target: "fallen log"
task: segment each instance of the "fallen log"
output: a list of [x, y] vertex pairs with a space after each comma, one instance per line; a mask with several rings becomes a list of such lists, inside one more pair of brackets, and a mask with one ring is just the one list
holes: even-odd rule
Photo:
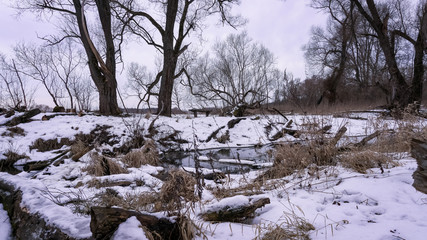
[[31, 119], [31, 118], [42, 112], [38, 109], [33, 109], [25, 113], [21, 116], [15, 117], [9, 121], [4, 124], [4, 125], [9, 126], [15, 126], [22, 123], [26, 123], [32, 120]]
[[230, 120], [227, 124], [228, 129], [234, 128], [235, 124], [236, 125], [241, 121], [247, 119], [245, 118], [238, 118]]
[[262, 198], [257, 200], [249, 199], [249, 203], [241, 205], [234, 206], [226, 205], [218, 209], [209, 210], [200, 216], [206, 221], [223, 222], [242, 222], [249, 218], [254, 217], [255, 211], [260, 208], [270, 203], [270, 198]]
[[275, 134], [268, 140], [273, 141], [275, 141], [283, 137], [287, 134], [296, 138], [298, 138], [300, 134], [298, 130], [293, 129], [283, 128], [283, 129], [279, 131]]
[[56, 161], [68, 153], [71, 150], [65, 150], [65, 151], [61, 153], [57, 156], [51, 159], [42, 161], [30, 162], [24, 164], [23, 169], [28, 172], [31, 171], [39, 171], [44, 169], [49, 166], [53, 164], [56, 166], [60, 165], [55, 163], [57, 162]]
[[14, 237], [17, 239], [36, 240], [41, 239], [55, 239], [74, 240], [75, 238], [71, 237], [58, 228], [46, 222], [43, 217], [39, 216], [39, 214], [30, 213], [24, 205], [22, 205], [22, 197], [23, 193], [12, 185], [0, 180], [0, 201], [3, 205], [4, 209], [8, 212], [13, 229]]
[[92, 207], [91, 210], [91, 219], [90, 228], [92, 232], [93, 239], [110, 239], [120, 224], [124, 222], [130, 217], [135, 216], [141, 224], [144, 227], [150, 231], [155, 239], [168, 240], [183, 239], [180, 234], [179, 227], [177, 222], [172, 222], [168, 219], [164, 218], [159, 218], [155, 216], [141, 213], [133, 211], [130, 211], [118, 208]]

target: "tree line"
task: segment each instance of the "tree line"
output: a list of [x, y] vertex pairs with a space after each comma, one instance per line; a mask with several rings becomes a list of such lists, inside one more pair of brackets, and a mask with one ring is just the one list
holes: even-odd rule
[[[46, 44], [41, 46], [24, 43], [16, 44], [11, 57], [0, 55], [0, 79], [3, 102], [12, 107], [30, 106], [35, 91], [28, 87], [28, 78], [41, 83], [56, 106], [63, 105], [66, 100], [71, 107], [88, 110], [97, 90], [100, 113], [106, 115], [120, 115], [118, 99], [123, 99], [117, 88], [117, 66], [123, 62], [121, 47], [128, 42], [138, 40], [156, 49], [161, 57], [156, 59], [157, 69], [151, 70], [136, 63], [127, 64], [128, 86], [123, 96], [138, 98], [138, 109], [144, 102], [149, 106], [154, 102], [160, 115], [171, 116], [173, 104], [179, 108], [185, 103], [195, 103], [199, 106], [209, 106], [234, 108], [260, 106], [269, 102], [294, 104], [301, 108], [326, 101], [331, 104], [353, 97], [361, 99], [383, 96], [389, 107], [401, 109], [414, 102], [420, 103], [422, 99], [426, 65], [424, 60], [427, 49], [427, 0], [421, 0], [415, 3], [405, 0], [376, 1], [372, 0], [311, 0], [311, 6], [329, 15], [326, 27], [312, 27], [310, 41], [304, 46], [308, 78], [303, 80], [293, 79], [292, 74], [277, 68], [274, 54], [265, 45], [254, 42], [245, 31], [229, 35], [225, 40], [216, 42], [210, 51], [200, 56], [201, 51], [191, 46], [190, 35], [202, 35], [205, 21], [213, 15], [222, 23], [237, 29], [245, 23], [243, 16], [231, 14], [231, 9], [241, 2], [237, 0], [105, 0], [15, 0], [15, 7], [20, 11], [30, 11], [56, 26], [57, 34], [42, 37]], [[141, 58], [146, 57], [142, 51]]]
[[403, 108], [412, 103], [421, 103], [425, 78], [425, 55], [427, 51], [427, 2], [423, 0], [417, 2], [402, 0], [376, 1], [372, 0], [312, 0], [312, 7], [326, 12], [329, 16], [326, 28], [315, 27], [312, 31], [310, 41], [305, 47], [305, 54], [308, 64], [313, 71], [318, 71], [314, 76], [323, 79], [321, 84], [322, 90], [320, 100], [326, 99], [331, 105], [336, 102], [340, 92], [349, 95], [355, 95], [359, 92], [362, 98], [381, 95], [385, 97], [387, 105], [392, 108]]

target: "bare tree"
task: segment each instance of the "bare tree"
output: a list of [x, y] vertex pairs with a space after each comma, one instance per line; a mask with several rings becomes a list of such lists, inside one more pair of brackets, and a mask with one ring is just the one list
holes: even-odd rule
[[337, 88], [339, 84], [343, 79], [345, 75], [346, 65], [348, 61], [348, 50], [352, 37], [351, 30], [354, 25], [352, 16], [354, 5], [346, 0], [312, 0], [312, 7], [326, 12], [330, 15], [326, 31], [319, 27], [313, 28], [311, 41], [306, 45], [306, 58], [311, 65], [319, 65], [322, 72], [326, 70], [326, 74], [324, 84], [324, 91], [322, 95], [328, 99], [329, 104], [334, 104], [337, 99]]
[[29, 89], [26, 78], [18, 69], [13, 58], [11, 61], [7, 60], [5, 55], [0, 54], [0, 89], [5, 89], [1, 91], [1, 98], [4, 98], [5, 103], [4, 104], [8, 107], [16, 109], [20, 109], [22, 107], [26, 108], [30, 108], [33, 100], [35, 89]]
[[[120, 112], [117, 102], [116, 60], [117, 50], [114, 41], [117, 36], [113, 32], [112, 11], [110, 5], [110, 1], [102, 0], [69, 0], [65, 1], [57, 0], [18, 0], [18, 8], [22, 10], [28, 10], [37, 12], [40, 14], [45, 14], [49, 16], [55, 15], [60, 23], [58, 25], [63, 34], [62, 36], [54, 36], [51, 38], [46, 38], [50, 44], [55, 44], [67, 38], [76, 38], [80, 40], [86, 54], [91, 77], [99, 93], [99, 110], [102, 115], [118, 115]], [[93, 10], [92, 16], [97, 17], [98, 24], [100, 24], [101, 33], [91, 35], [87, 17], [89, 10]], [[95, 35], [101, 38], [96, 45], [92, 37]]]
[[[375, 37], [378, 38], [379, 44], [382, 50], [387, 67], [388, 72], [390, 76], [392, 87], [391, 95], [393, 107], [400, 108], [405, 107], [414, 100], [416, 100], [414, 88], [420, 89], [419, 84], [415, 82], [416, 87], [411, 87], [406, 81], [404, 75], [403, 75], [396, 58], [395, 29], [390, 29], [391, 24], [389, 20], [393, 17], [392, 13], [391, 6], [382, 5], [378, 5], [372, 0], [366, 0], [366, 7], [358, 0], [350, 0], [354, 3], [361, 14], [369, 23], [375, 33]], [[422, 24], [420, 26], [419, 32], [421, 33]], [[421, 37], [423, 34], [417, 34]]]
[[92, 104], [95, 96], [94, 95], [97, 87], [93, 86], [93, 85], [91, 80], [85, 77], [81, 77], [78, 81], [71, 81], [70, 84], [70, 89], [76, 101], [76, 103], [80, 111], [90, 111], [92, 108]]
[[427, 25], [427, 1], [423, 0], [418, 3], [416, 14], [415, 13], [415, 18], [407, 20], [406, 22], [403, 16], [407, 16], [410, 14], [404, 6], [401, 5], [407, 1], [395, 1], [396, 9], [401, 17], [397, 29], [393, 30], [392, 34], [399, 36], [408, 41], [413, 47], [414, 54], [413, 61], [413, 75], [411, 87], [411, 92], [409, 100], [409, 103], [416, 102], [421, 103], [424, 77], [425, 70], [424, 61], [425, 49], [427, 48], [426, 37], [423, 32], [423, 27], [425, 28]]
[[20, 68], [23, 74], [41, 83], [49, 95], [56, 107], [57, 106], [61, 106], [60, 100], [63, 96], [62, 87], [60, 82], [56, 81], [56, 76], [51, 67], [52, 63], [52, 48], [45, 48], [31, 44], [26, 44], [22, 43], [14, 46], [14, 52]]
[[72, 85], [78, 85], [77, 81], [78, 82], [81, 77], [81, 68], [84, 63], [83, 59], [80, 53], [76, 49], [76, 47], [70, 39], [68, 39], [60, 43], [51, 46], [51, 51], [49, 51], [50, 62], [49, 66], [57, 79], [61, 81], [62, 85], [66, 92], [70, 101], [70, 108], [75, 109], [74, 96], [73, 92], [71, 88]]
[[[176, 70], [179, 57], [186, 51], [189, 45], [184, 42], [192, 31], [201, 30], [202, 21], [208, 16], [215, 13], [220, 13], [223, 21], [233, 26], [241, 23], [240, 19], [230, 15], [229, 11], [232, 5], [240, 2], [237, 0], [217, 0], [213, 1], [207, 0], [179, 0], [153, 1], [145, 2], [144, 6], [140, 6], [137, 1], [131, 0], [125, 0], [121, 1], [115, 0], [113, 2], [119, 5], [125, 12], [122, 16], [122, 22], [128, 26], [131, 32], [142, 38], [145, 42], [159, 50], [163, 56], [163, 67], [147, 91], [154, 95], [158, 95], [158, 106], [159, 114], [171, 117], [172, 99], [174, 81], [184, 73], [185, 69]], [[159, 93], [152, 93], [152, 88], [160, 83]], [[148, 9], [155, 10], [160, 10], [157, 12], [147, 12]]]
[[272, 83], [277, 75], [275, 73], [275, 60], [272, 53], [262, 45], [253, 42], [247, 34], [248, 33], [244, 32], [240, 34], [230, 34], [225, 41], [216, 43], [213, 50], [214, 54], [213, 59], [206, 55], [200, 59], [191, 72], [191, 78], [189, 82], [193, 94], [200, 98], [214, 102], [222, 102], [224, 106], [235, 108], [238, 107], [254, 107], [268, 101], [269, 97], [269, 92], [275, 92], [271, 89], [274, 85]]
[[150, 103], [152, 94], [150, 94], [150, 91], [154, 91], [158, 90], [155, 86], [151, 87], [154, 78], [154, 74], [148, 71], [146, 67], [138, 64], [133, 61], [129, 66], [127, 76], [128, 74], [127, 94], [126, 92], [127, 97], [136, 97], [138, 101], [137, 105], [137, 109], [140, 109], [141, 103], [146, 102], [149, 108], [151, 107]]

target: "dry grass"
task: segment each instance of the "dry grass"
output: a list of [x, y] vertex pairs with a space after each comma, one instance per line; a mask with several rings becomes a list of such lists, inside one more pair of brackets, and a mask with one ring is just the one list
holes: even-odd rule
[[16, 135], [18, 135], [25, 136], [25, 132], [24, 129], [21, 128], [16, 126], [17, 127], [11, 127], [6, 129], [8, 130], [4, 132], [1, 136], [5, 136], [14, 137]]
[[77, 161], [84, 155], [92, 149], [86, 144], [86, 143], [81, 140], [78, 140], [71, 145], [70, 154], [73, 161]]
[[263, 228], [265, 229], [260, 229], [260, 233], [262, 233], [262, 237], [256, 239], [267, 240], [310, 240], [309, 232], [315, 230], [315, 227], [304, 218], [295, 213], [297, 210], [300, 214], [304, 215], [300, 207], [297, 206], [290, 202], [289, 198], [288, 200], [290, 205], [289, 212], [284, 212], [283, 218], [284, 220], [280, 225], [276, 224], [270, 224]]
[[151, 165], [156, 166], [160, 165], [159, 154], [159, 153], [156, 146], [154, 141], [152, 140], [146, 140], [145, 143], [142, 148], [134, 151], [132, 151], [127, 154], [122, 158], [122, 162], [126, 164], [129, 167], [133, 167], [138, 168], [142, 166], [143, 165]]
[[181, 170], [171, 170], [167, 179], [164, 183], [162, 187], [159, 195], [161, 204], [161, 208], [170, 211], [180, 210], [183, 206], [182, 201], [189, 202], [194, 202], [198, 200], [195, 194], [195, 189], [196, 181], [193, 176]]
[[301, 170], [312, 164], [320, 166], [323, 165], [336, 165], [336, 157], [338, 153], [338, 150], [336, 146], [327, 142], [314, 140], [303, 144], [282, 144], [276, 147], [275, 158], [272, 168], [265, 172], [258, 180], [263, 179], [272, 179], [281, 178], [293, 174], [296, 170]]
[[340, 161], [344, 167], [350, 168], [360, 173], [367, 173], [368, 169], [377, 167], [384, 168], [382, 167], [396, 166], [396, 164], [393, 160], [391, 156], [383, 153], [376, 152], [369, 150], [355, 150], [357, 151], [352, 151], [344, 154], [340, 156]]
[[407, 109], [401, 114], [401, 118], [397, 119], [392, 119], [381, 117], [368, 119], [368, 123], [369, 128], [377, 130], [384, 132], [376, 140], [374, 143], [370, 144], [369, 149], [375, 151], [387, 153], [406, 152], [410, 151], [410, 142], [412, 138], [427, 140], [427, 126], [424, 118], [412, 114], [411, 110]]
[[224, 144], [230, 141], [230, 135], [229, 130], [226, 130], [226, 132], [224, 134], [217, 138], [217, 141], [220, 143]]
[[28, 156], [24, 154], [20, 154], [17, 152], [13, 150], [8, 150], [7, 152], [3, 154], [6, 158], [7, 159], [0, 159], [0, 171], [4, 171], [10, 168], [19, 160], [23, 159], [27, 159], [29, 158]]
[[104, 157], [95, 152], [94, 152], [90, 154], [91, 160], [89, 164], [84, 168], [82, 170], [93, 176], [103, 176], [116, 174], [127, 173], [129, 172], [118, 163], [115, 160]]
[[292, 231], [288, 229], [285, 229], [279, 226], [276, 226], [276, 227], [269, 230], [265, 233], [261, 239], [262, 240], [308, 240], [310, 239], [309, 235], [305, 232], [299, 231]]
[[296, 170], [303, 169], [309, 165], [312, 161], [312, 156], [308, 150], [307, 147], [300, 144], [282, 144], [278, 146], [277, 145], [276, 149], [273, 167], [266, 172], [263, 176], [264, 178], [271, 179], [281, 178], [288, 175], [292, 174]]
[[56, 139], [52, 139], [46, 140], [40, 138], [36, 140], [35, 140], [33, 144], [29, 147], [31, 149], [29, 150], [36, 149], [41, 152], [44, 152], [59, 149], [63, 146], [66, 145], [71, 145], [72, 142], [67, 138]]

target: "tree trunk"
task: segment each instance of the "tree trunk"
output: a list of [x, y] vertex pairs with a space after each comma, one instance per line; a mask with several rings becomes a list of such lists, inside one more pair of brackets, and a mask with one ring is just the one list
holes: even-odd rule
[[162, 37], [163, 43], [163, 49], [164, 53], [163, 68], [161, 84], [159, 93], [158, 104], [158, 113], [163, 116], [171, 116], [172, 102], [172, 97], [173, 85], [175, 76], [175, 72], [177, 63], [177, 54], [174, 50], [174, 26], [178, 9], [178, 1], [174, 0], [168, 0], [166, 16], [166, 21], [165, 30]]
[[116, 83], [115, 81], [105, 81], [105, 82], [99, 89], [98, 87], [99, 93], [99, 110], [101, 114], [106, 115], [116, 115], [120, 114], [120, 111], [117, 104]]
[[414, 63], [414, 73], [411, 88], [410, 104], [416, 101], [419, 105], [420, 104], [422, 99], [422, 94], [424, 75], [425, 70], [424, 69], [424, 64], [423, 60], [424, 56], [424, 41], [422, 32], [420, 31], [418, 35], [417, 40], [414, 47], [415, 52]]
[[102, 115], [119, 115], [120, 112], [117, 101], [117, 84], [115, 74], [116, 70], [115, 67], [115, 51], [111, 29], [111, 11], [109, 1], [96, 0], [96, 3], [106, 45], [106, 59], [105, 64], [93, 44], [89, 35], [84, 14], [84, 9], [79, 0], [73, 0], [74, 5], [76, 12], [76, 17], [80, 33], [80, 38], [84, 47], [88, 59], [88, 63], [92, 79], [97, 87], [99, 94], [99, 110]]

